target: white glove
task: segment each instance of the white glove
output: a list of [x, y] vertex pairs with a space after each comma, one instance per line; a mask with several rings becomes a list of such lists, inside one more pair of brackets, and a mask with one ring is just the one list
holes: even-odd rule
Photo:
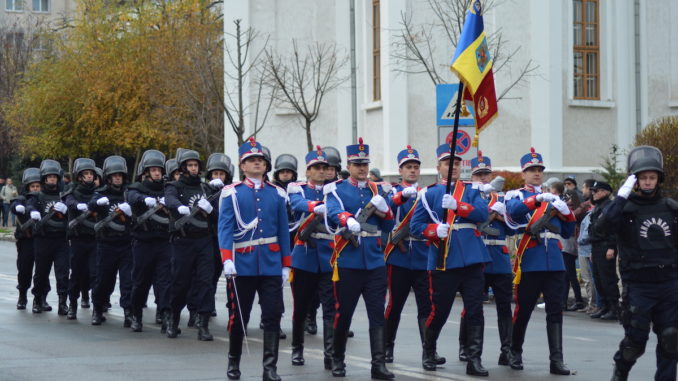
[[83, 203], [78, 203], [76, 206], [77, 210], [83, 212], [87, 211], [88, 209], [87, 204]]
[[282, 283], [284, 287], [284, 284], [289, 282], [289, 278], [291, 269], [290, 267], [283, 267], [282, 270]]
[[161, 197], [158, 202], [164, 206], [166, 206], [165, 201], [165, 197]]
[[563, 215], [569, 215], [571, 212], [565, 201], [561, 200], [562, 199], [558, 199], [551, 204]]
[[128, 203], [124, 202], [125, 203], [118, 204], [118, 208], [126, 215], [129, 217], [133, 216], [132, 215], [132, 211], [130, 206]]
[[224, 273], [227, 277], [228, 276], [236, 275], [236, 268], [233, 261], [231, 259], [227, 259], [224, 263], [223, 270], [224, 268]]
[[350, 217], [347, 221], [346, 224], [349, 230], [354, 233], [359, 233], [361, 229], [360, 225], [354, 218]]
[[442, 208], [447, 209], [456, 210], [457, 208], [457, 201], [450, 194], [446, 194], [443, 196], [442, 203]]
[[436, 229], [437, 236], [442, 239], [447, 238], [450, 225], [448, 224], [438, 224], [437, 228]]
[[385, 199], [380, 195], [374, 195], [370, 201], [376, 208], [379, 212], [386, 213], [388, 210], [388, 206]]
[[559, 198], [555, 195], [551, 193], [541, 193], [536, 196], [536, 200], [539, 202], [553, 202]]
[[491, 184], [481, 184], [478, 189], [484, 193], [488, 194], [496, 190], [494, 188]]
[[64, 203], [60, 202], [56, 202], [53, 207], [55, 211], [56, 211], [62, 214], [66, 214], [68, 209], [66, 205]]
[[408, 187], [402, 190], [402, 196], [406, 198], [414, 197], [416, 196], [418, 192], [416, 188], [414, 187]]
[[18, 214], [24, 214], [25, 212], [25, 207], [22, 205], [17, 205], [15, 208], [15, 212]]
[[148, 208], [152, 208], [156, 206], [157, 202], [157, 201], [155, 198], [151, 197], [146, 197], [144, 200], [144, 202]]
[[210, 186], [216, 189], [223, 188], [224, 186], [224, 184], [222, 180], [220, 179], [214, 179], [209, 182], [209, 184]]
[[207, 213], [210, 214], [213, 209], [213, 207], [207, 199], [201, 198], [198, 202], [198, 207], [202, 209]]
[[100, 198], [96, 201], [97, 205], [102, 206], [109, 205], [109, 199], [107, 197], [104, 197]]
[[189, 215], [190, 213], [190, 208], [186, 206], [182, 205], [177, 208], [178, 213], [184, 215]]
[[325, 214], [326, 212], [326, 206], [323, 204], [321, 204], [314, 207], [313, 212], [316, 214]]
[[505, 215], [506, 211], [506, 207], [504, 203], [502, 202], [496, 202], [489, 208], [493, 211], [499, 214], [500, 215]]
[[40, 212], [36, 211], [32, 211], [30, 214], [30, 218], [31, 218], [37, 221], [41, 220], [41, 216]]
[[635, 174], [631, 174], [620, 188], [618, 191], [617, 195], [622, 198], [627, 199], [632, 191], [637, 181]]

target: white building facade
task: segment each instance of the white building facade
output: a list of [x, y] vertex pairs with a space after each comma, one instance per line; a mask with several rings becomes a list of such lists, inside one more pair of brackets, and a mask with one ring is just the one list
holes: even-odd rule
[[[510, 64], [494, 74], [498, 94], [513, 81], [517, 72], [531, 60], [537, 68], [525, 81], [515, 86], [499, 104], [499, 117], [480, 136], [480, 149], [492, 158], [495, 169], [519, 170], [519, 157], [533, 147], [543, 154], [549, 173], [587, 175], [598, 167], [613, 145], [628, 150], [638, 130], [656, 118], [678, 113], [678, 22], [678, 2], [669, 0], [555, 0], [499, 1], [485, 16], [486, 34], [501, 30], [507, 52], [520, 48]], [[394, 58], [393, 52], [400, 40], [402, 14], [411, 16], [415, 24], [430, 23], [434, 17], [425, 0], [355, 0], [355, 52], [357, 71], [357, 132], [371, 148], [372, 166], [380, 168], [384, 175], [397, 175], [396, 154], [408, 144], [419, 150], [423, 160], [423, 174], [435, 174], [435, 149], [439, 142], [436, 117], [435, 85], [426, 74], [402, 73], [403, 63]], [[315, 41], [333, 42], [348, 56], [351, 42], [351, 1], [313, 0], [228, 0], [224, 2], [225, 32], [232, 33], [232, 19], [242, 19], [243, 27], [251, 27], [270, 36], [269, 47], [285, 53], [295, 38], [301, 46]], [[351, 81], [347, 80], [340, 88], [329, 94], [313, 127], [314, 144], [336, 146], [343, 154], [345, 145], [353, 143]], [[279, 111], [269, 119], [266, 127], [258, 133], [257, 139], [270, 148], [274, 157], [283, 153], [295, 154], [303, 168], [303, 158], [307, 150], [304, 132], [295, 115]], [[442, 38], [434, 41], [436, 60], [442, 68], [448, 65], [454, 49]], [[227, 125], [225, 129], [226, 154], [237, 158], [235, 136]], [[452, 74], [441, 68], [449, 82], [456, 81]], [[343, 68], [343, 75], [350, 76], [350, 64]], [[232, 89], [234, 84], [227, 80], [225, 86]], [[252, 89], [246, 87], [245, 94], [252, 94]]]

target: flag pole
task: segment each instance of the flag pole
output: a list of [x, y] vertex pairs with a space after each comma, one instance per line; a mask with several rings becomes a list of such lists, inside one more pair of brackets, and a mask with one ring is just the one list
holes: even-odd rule
[[[449, 162], [446, 185], [446, 194], [450, 194], [451, 190], [451, 181], [456, 151], [456, 144], [459, 125], [459, 120], [461, 107], [461, 103], [464, 85], [460, 80], [458, 88], [458, 93], [455, 110], [454, 125], [452, 134], [452, 138], [450, 141], [451, 152]], [[449, 238], [449, 235], [447, 238], [440, 241], [438, 248], [438, 253], [436, 269], [444, 271], [445, 269], [445, 253]], [[443, 218], [441, 222], [443, 224], [447, 222], [448, 209], [443, 209]]]

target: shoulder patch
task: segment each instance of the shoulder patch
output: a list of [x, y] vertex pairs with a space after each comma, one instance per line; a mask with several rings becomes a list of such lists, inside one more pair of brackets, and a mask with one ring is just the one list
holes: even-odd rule
[[266, 183], [271, 186], [275, 188], [279, 196], [283, 198], [283, 199], [287, 199], [287, 195], [286, 191], [282, 188], [276, 185], [271, 182], [267, 181]]
[[287, 185], [287, 192], [288, 194], [299, 193], [303, 193], [303, 191], [302, 186], [306, 184], [307, 183], [301, 182], [294, 182]]
[[233, 183], [223, 187], [221, 193], [221, 197], [227, 197], [233, 194], [237, 193], [237, 191], [235, 188], [236, 186], [241, 184], [240, 180]]
[[517, 190], [511, 190], [505, 193], [504, 200], [506, 201], [510, 200], [514, 198], [517, 198], [521, 200], [523, 199], [523, 195], [520, 189], [515, 189]]

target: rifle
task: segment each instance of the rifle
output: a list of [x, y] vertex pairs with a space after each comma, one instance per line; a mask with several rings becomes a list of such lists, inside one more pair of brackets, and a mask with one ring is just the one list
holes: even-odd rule
[[109, 213], [109, 215], [105, 218], [94, 225], [94, 229], [97, 233], [105, 227], [112, 228], [110, 229], [120, 232], [124, 232], [126, 227], [111, 223], [114, 219], [120, 216], [120, 217], [124, 223], [125, 219], [124, 214], [118, 207], [113, 212]]
[[339, 234], [341, 237], [349, 241], [355, 248], [359, 248], [359, 244], [355, 236], [349, 229], [345, 228], [343, 228]]
[[[206, 229], [208, 227], [208, 223], [205, 221], [194, 220], [198, 213], [205, 212], [198, 206], [196, 201], [192, 207], [190, 213], [182, 217], [175, 221], [174, 225], [176, 230], [180, 231], [183, 236], [185, 236], [184, 227], [189, 221], [195, 226], [202, 229]], [[211, 203], [218, 197], [220, 196], [221, 192], [216, 192], [207, 198], [207, 201]]]
[[316, 232], [320, 231], [320, 227], [324, 227], [324, 214], [316, 214], [313, 218], [303, 229], [299, 231], [298, 236], [299, 240], [308, 244], [313, 248], [317, 247], [316, 243], [310, 239], [312, 234]]
[[149, 209], [140, 216], [137, 219], [137, 223], [138, 225], [142, 225], [147, 232], [148, 228], [145, 224], [147, 220], [154, 216], [160, 210], [165, 208], [166, 207], [162, 204], [158, 202], [154, 207]]
[[35, 223], [34, 231], [40, 231], [42, 227], [46, 222], [57, 214], [62, 215], [53, 208], [51, 208], [49, 212], [38, 221], [36, 222]]
[[377, 226], [372, 224], [368, 224], [366, 221], [374, 214], [382, 218], [386, 215], [385, 214], [377, 210], [375, 206], [370, 202], [362, 208], [360, 212], [356, 218], [356, 221], [360, 223], [361, 227], [361, 230], [371, 233], [376, 233], [378, 230]]
[[400, 251], [404, 253], [407, 252], [407, 248], [403, 242], [406, 238], [410, 236], [410, 225], [408, 224], [401, 228], [399, 227], [395, 230], [389, 235], [389, 240], [393, 245], [397, 245]]
[[550, 223], [551, 218], [557, 215], [558, 211], [549, 203], [545, 211], [543, 216], [538, 220], [533, 223], [528, 230], [528, 234], [538, 239], [540, 232], [544, 229], [548, 230], [556, 234], [560, 234], [561, 231], [559, 226], [556, 226]]
[[500, 215], [496, 211], [492, 211], [485, 222], [482, 223], [478, 226], [478, 230], [483, 233], [494, 236], [498, 236], [501, 234], [500, 233], [499, 229], [494, 228], [489, 225]]
[[[21, 232], [28, 234], [28, 230], [35, 227], [37, 221], [31, 218], [27, 218], [29, 219], [25, 222], [24, 223], [20, 223], [19, 228]], [[32, 230], [35, 231], [35, 229]]]
[[68, 222], [68, 232], [75, 232], [77, 235], [77, 229], [76, 231], [77, 226], [78, 226], [89, 217], [92, 216], [96, 216], [96, 212], [90, 211], [89, 210], [86, 212], [82, 212], [79, 216], [72, 220]]

